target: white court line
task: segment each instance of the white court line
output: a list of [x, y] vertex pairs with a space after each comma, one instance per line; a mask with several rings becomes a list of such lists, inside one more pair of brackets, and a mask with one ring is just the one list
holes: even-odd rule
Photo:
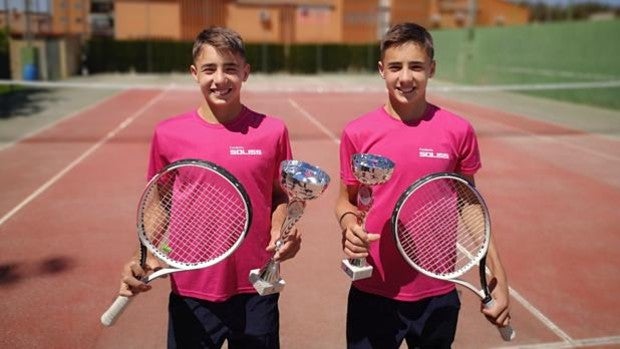
[[288, 97], [288, 102], [301, 113], [312, 123], [330, 138], [334, 142], [337, 144], [341, 144], [338, 136], [337, 136], [308, 112], [297, 104], [295, 101]]
[[[514, 288], [510, 287], [509, 288], [510, 295], [516, 300], [536, 318], [560, 338], [563, 339], [565, 344], [570, 344], [576, 342], [567, 333], [562, 330], [539, 310], [518, 293]], [[334, 143], [339, 144], [339, 140], [331, 131], [308, 112], [291, 99], [289, 97], [288, 101], [308, 119], [330, 138]]]
[[[571, 140], [567, 140], [561, 137], [543, 136], [508, 124], [504, 124], [498, 121], [487, 120], [487, 122], [501, 124], [527, 136], [543, 142], [553, 143], [584, 152], [596, 157], [614, 161], [620, 161], [620, 156], [616, 156], [608, 153], [604, 153], [576, 144]], [[535, 121], [541, 121], [541, 120], [518, 114], [513, 114], [517, 116], [517, 117]], [[591, 136], [595, 136], [597, 135], [586, 131], [584, 131], [583, 135]], [[542, 121], [545, 123], [553, 125], [558, 125], [558, 124], [552, 121]], [[459, 110], [459, 107], [450, 107], [449, 110]], [[615, 139], [605, 138], [608, 141], [615, 141]], [[473, 114], [468, 112], [460, 114]], [[488, 107], [483, 107], [487, 109], [493, 109]]]
[[498, 66], [489, 66], [489, 70], [495, 71], [511, 73], [516, 74], [527, 74], [540, 76], [557, 77], [575, 78], [582, 79], [603, 79], [608, 80], [617, 79], [618, 77], [613, 75], [609, 75], [594, 73], [586, 73], [579, 72], [559, 70], [536, 68], [532, 68], [513, 66], [506, 67]]
[[[428, 85], [427, 92], [496, 92], [552, 90], [591, 89], [620, 87], [620, 82], [617, 78], [613, 80], [585, 82], [569, 82], [525, 84], [481, 85]], [[115, 89], [120, 90], [135, 89], [156, 90], [165, 89], [188, 90], [195, 91], [195, 86], [189, 84], [147, 83], [139, 83], [81, 82], [64, 81], [60, 82], [33, 81], [0, 79], [0, 85], [18, 85], [45, 88], [49, 87], [103, 89]], [[384, 92], [386, 87], [382, 84], [369, 85], [361, 84], [335, 86], [307, 83], [297, 84], [279, 84], [274, 78], [274, 82], [265, 85], [255, 84], [246, 85], [245, 90], [256, 92], [268, 92], [293, 93], [297, 92], [330, 93], [338, 92], [349, 93]]]
[[569, 343], [565, 342], [558, 342], [524, 345], [504, 347], [500, 347], [503, 349], [552, 349], [575, 348], [585, 347], [600, 346], [605, 346], [609, 345], [620, 344], [620, 336], [610, 336], [608, 337], [586, 338], [584, 339], [574, 340]]
[[72, 118], [91, 109], [93, 109], [99, 106], [115, 97], [123, 91], [118, 93], [107, 97], [102, 100], [97, 102], [94, 104], [86, 106], [76, 111], [61, 118], [39, 128], [31, 131], [12, 141], [0, 146], [0, 151], [4, 150], [11, 147], [27, 138], [29, 138], [46, 130], [64, 121]]
[[14, 215], [48, 189], [72, 169], [99, 148], [125, 128], [142, 114], [156, 102], [160, 100], [168, 90], [161, 91], [162, 92], [124, 120], [113, 130], [107, 134], [95, 144], [88, 149], [59, 172], [42, 185], [0, 219], [0, 226], [1, 226]]

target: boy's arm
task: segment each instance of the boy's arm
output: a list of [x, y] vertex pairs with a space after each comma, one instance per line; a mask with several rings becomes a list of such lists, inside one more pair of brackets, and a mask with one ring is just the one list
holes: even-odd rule
[[510, 320], [509, 309], [509, 289], [507, 277], [496, 248], [493, 241], [493, 237], [491, 237], [489, 248], [487, 255], [487, 264], [492, 274], [492, 278], [490, 285], [492, 296], [495, 302], [493, 306], [488, 308], [482, 307], [482, 311], [493, 324], [500, 326], [504, 326], [508, 325]]
[[359, 187], [356, 185], [347, 185], [341, 181], [340, 186], [339, 195], [336, 203], [335, 212], [342, 234], [342, 245], [344, 253], [350, 258], [360, 258], [368, 256], [368, 247], [369, 243], [379, 238], [379, 234], [367, 234], [362, 227], [358, 217], [360, 216], [357, 206], [353, 204], [356, 200]]
[[[482, 307], [482, 311], [493, 324], [500, 326], [508, 325], [509, 321], [509, 289], [507, 277], [499, 256], [499, 254], [494, 244], [493, 235], [491, 237], [486, 259], [488, 268], [489, 268], [492, 274], [490, 285], [492, 296], [494, 300], [494, 305], [488, 308]], [[468, 175], [462, 174], [471, 184], [475, 186], [475, 179], [473, 175]]]

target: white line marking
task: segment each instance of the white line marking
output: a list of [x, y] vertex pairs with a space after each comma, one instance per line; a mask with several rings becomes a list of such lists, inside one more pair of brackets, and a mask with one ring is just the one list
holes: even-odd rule
[[571, 337], [533, 305], [528, 301], [519, 293], [513, 288], [509, 286], [509, 291], [511, 296], [516, 300], [536, 318], [540, 321], [554, 333], [566, 343], [573, 343], [574, 341]]
[[160, 100], [164, 95], [166, 91], [162, 91], [159, 95], [152, 99], [142, 107], [127, 118], [122, 122], [113, 130], [84, 152], [63, 169], [47, 181], [0, 219], [0, 226], [27, 205], [48, 189], [72, 169], [95, 151], [125, 128], [142, 114], [156, 102]]
[[300, 106], [293, 100], [290, 98], [288, 98], [288, 102], [302, 114], [306, 118], [310, 121], [324, 133], [334, 142], [339, 145], [340, 141], [339, 138], [325, 126], [314, 117], [308, 112]]
[[584, 339], [574, 340], [570, 343], [564, 342], [559, 342], [545, 343], [524, 345], [501, 347], [499, 348], [508, 349], [551, 349], [574, 348], [584, 347], [601, 346], [612, 345], [616, 344], [620, 344], [620, 336], [611, 336], [607, 337], [589, 338]]
[[[549, 90], [588, 89], [611, 88], [620, 87], [620, 80], [616, 78], [604, 81], [544, 83], [530, 84], [478, 85], [447, 85], [437, 86], [431, 85], [427, 87], [427, 91], [432, 92], [436, 91], [443, 92], [483, 92]], [[314, 84], [302, 83], [279, 84], [276, 82], [263, 85], [257, 84], [246, 85], [245, 90], [253, 92], [270, 92], [291, 93], [300, 92], [325, 93], [344, 92], [348, 93], [385, 92], [385, 86], [379, 83], [330, 86], [327, 82], [319, 82]], [[0, 79], [0, 85], [18, 85], [45, 88], [63, 87], [68, 88], [115, 89], [125, 90], [130, 89], [161, 90], [165, 89], [186, 90], [195, 91], [195, 85], [181, 84], [134, 83], [130, 84], [124, 83], [91, 82], [87, 83], [81, 82], [53, 82]]]
[[426, 91], [457, 92], [469, 91], [472, 92], [485, 92], [508, 91], [521, 91], [544, 90], [555, 90], [578, 89], [612, 88], [616, 87], [620, 87], [620, 80], [612, 80], [608, 81], [585, 82], [565, 83], [552, 83], [501, 85], [485, 85], [477, 86], [469, 85], [441, 86], [429, 86]]
[[531, 68], [514, 66], [510, 67], [493, 66], [489, 66], [489, 70], [517, 74], [527, 74], [540, 76], [557, 77], [571, 78], [584, 79], [602, 79], [606, 80], [617, 79], [619, 76], [601, 74], [593, 73], [585, 73], [570, 71], [557, 70], [537, 68]]
[[[539, 310], [518, 293], [514, 288], [510, 287], [509, 288], [510, 295], [516, 300], [534, 316], [560, 338], [564, 340], [563, 344], [568, 344], [576, 342], [567, 333], [562, 330]], [[308, 112], [291, 99], [289, 97], [288, 101], [308, 119], [322, 131], [329, 136], [329, 137], [334, 143], [339, 144], [340, 142], [338, 138], [325, 126]]]

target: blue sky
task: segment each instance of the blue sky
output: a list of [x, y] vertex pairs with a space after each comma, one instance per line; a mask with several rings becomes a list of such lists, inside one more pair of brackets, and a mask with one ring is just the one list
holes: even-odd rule
[[[30, 2], [31, 11], [43, 12], [47, 12], [49, 10], [49, 6], [50, 0], [29, 0]], [[23, 12], [25, 2], [24, 0], [8, 0], [8, 5], [9, 9], [16, 9]], [[5, 10], [5, 0], [0, 0], [0, 10]]]

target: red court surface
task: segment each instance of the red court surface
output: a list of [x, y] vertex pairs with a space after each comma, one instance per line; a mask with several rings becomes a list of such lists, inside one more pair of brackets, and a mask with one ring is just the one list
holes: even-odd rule
[[[195, 91], [169, 89], [123, 90], [87, 109], [0, 150], [0, 239], [3, 251], [0, 256], [0, 348], [165, 348], [168, 280], [155, 281], [153, 291], [139, 297], [112, 328], [103, 328], [98, 318], [116, 296], [121, 267], [137, 245], [134, 223], [135, 205], [145, 183], [148, 145], [155, 122], [194, 107], [201, 98]], [[523, 348], [620, 347], [620, 255], [616, 251], [620, 243], [620, 179], [620, 138], [609, 137], [464, 101], [452, 100], [449, 95], [431, 94], [431, 100], [471, 120], [479, 134], [484, 166], [477, 176], [478, 185], [491, 207], [495, 238], [510, 279], [512, 314], [517, 339], [506, 344], [478, 312], [479, 302], [468, 290], [461, 291], [463, 306], [454, 348], [519, 347]], [[333, 182], [323, 197], [309, 203], [298, 226], [304, 234], [303, 248], [295, 259], [283, 263], [282, 272], [287, 284], [281, 296], [281, 340], [283, 348], [344, 348], [345, 307], [349, 281], [339, 267], [342, 257], [339, 230], [332, 211], [338, 188], [338, 136], [346, 121], [383, 103], [383, 92], [332, 93], [251, 91], [244, 94], [244, 103], [256, 110], [282, 118], [289, 127], [295, 158], [318, 165], [330, 174]]]

